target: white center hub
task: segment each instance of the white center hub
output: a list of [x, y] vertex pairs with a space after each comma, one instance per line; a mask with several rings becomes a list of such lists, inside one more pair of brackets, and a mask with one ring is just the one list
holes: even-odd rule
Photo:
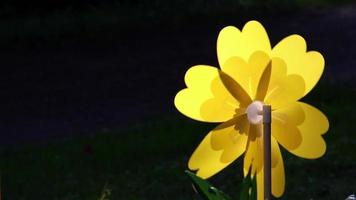
[[247, 107], [246, 111], [248, 119], [251, 124], [258, 124], [262, 123], [262, 118], [263, 106], [264, 104], [260, 101], [254, 101]]

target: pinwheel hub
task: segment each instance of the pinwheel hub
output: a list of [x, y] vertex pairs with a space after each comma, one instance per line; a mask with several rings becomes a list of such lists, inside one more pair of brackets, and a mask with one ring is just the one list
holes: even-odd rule
[[260, 101], [253, 101], [247, 108], [246, 110], [247, 116], [248, 119], [251, 124], [261, 124], [262, 122], [263, 117], [262, 115], [263, 111], [263, 107], [264, 103]]

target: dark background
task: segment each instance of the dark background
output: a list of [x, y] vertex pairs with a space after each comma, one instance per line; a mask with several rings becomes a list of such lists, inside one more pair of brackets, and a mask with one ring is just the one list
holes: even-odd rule
[[351, 79], [355, 74], [352, 49], [355, 45], [355, 8], [348, 3], [311, 3], [297, 1], [281, 4], [276, 1], [225, 1], [153, 1], [94, 1], [18, 1], [4, 1], [0, 2], [1, 27], [0, 32], [1, 100], [1, 140], [3, 144], [29, 140], [39, 140], [46, 138], [68, 135], [121, 126], [153, 115], [176, 112], [172, 104], [175, 93], [183, 86], [184, 73], [191, 65], [203, 63], [217, 66], [215, 51], [215, 44], [218, 33], [224, 26], [233, 25], [240, 27], [248, 20], [255, 19], [263, 22], [269, 32], [273, 45], [289, 34], [298, 33], [305, 37], [310, 49], [317, 49], [326, 56], [326, 73], [323, 79]]
[[[128, 150], [136, 145], [131, 135], [139, 134], [143, 138], [150, 134], [153, 141], [164, 134], [175, 134], [173, 127], [188, 123], [186, 132], [198, 131], [201, 136], [188, 139], [183, 137], [188, 150], [180, 151], [181, 161], [168, 145], [159, 148], [176, 156], [174, 162], [160, 165], [178, 165], [177, 170], [183, 171], [190, 153], [209, 128], [201, 124], [192, 124], [174, 109], [173, 100], [176, 93], [184, 87], [183, 76], [189, 67], [198, 64], [206, 64], [218, 66], [215, 47], [217, 37], [220, 30], [229, 24], [240, 28], [248, 21], [254, 19], [261, 21], [267, 30], [273, 45], [288, 35], [298, 33], [306, 39], [309, 50], [319, 50], [326, 59], [325, 72], [315, 95], [305, 99], [326, 109], [332, 122], [340, 123], [334, 112], [334, 104], [352, 105], [355, 95], [354, 79], [356, 75], [355, 65], [356, 5], [351, 1], [312, 1], [296, 0], [283, 3], [279, 1], [234, 1], [176, 0], [172, 1], [124, 0], [75, 0], [32, 1], [6, 0], [0, 2], [0, 141], [3, 159], [2, 167], [4, 194], [8, 193], [9, 199], [75, 199], [96, 199], [95, 197], [82, 195], [86, 188], [66, 189], [61, 190], [61, 184], [68, 184], [68, 179], [62, 180], [57, 177], [63, 169], [52, 168], [58, 164], [49, 163], [57, 154], [62, 156], [66, 174], [71, 173], [79, 186], [81, 177], [93, 176], [93, 180], [101, 180], [100, 184], [91, 186], [98, 195], [105, 181], [112, 185], [113, 193], [120, 194], [112, 179], [119, 179], [133, 187], [123, 191], [128, 192], [145, 187], [135, 185], [140, 180], [124, 181], [125, 167], [121, 166], [120, 178], [109, 176], [105, 173], [93, 173], [102, 170], [95, 159], [83, 161], [93, 171], [80, 177], [76, 171], [81, 168], [68, 160], [68, 155], [80, 149], [87, 153], [114, 145], [124, 145], [120, 151], [127, 152], [119, 159], [106, 151], [100, 159], [109, 168], [122, 159], [138, 156], [145, 151], [145, 147]], [[152, 186], [134, 194], [132, 199], [143, 199], [148, 190], [147, 199], [170, 199], [180, 188], [175, 186], [166, 191], [166, 196], [155, 195], [158, 186], [142, 181]], [[20, 174], [36, 179], [39, 167], [51, 172], [43, 176], [55, 181], [49, 190], [43, 183], [22, 181]], [[328, 173], [338, 168], [355, 169], [354, 157], [344, 156], [350, 160], [324, 172]], [[312, 197], [332, 196], [332, 189], [315, 188], [316, 193], [308, 193]], [[31, 185], [35, 185], [39, 191], [50, 191], [40, 198], [31, 189]], [[349, 123], [343, 123], [338, 131], [353, 132]], [[159, 156], [153, 153], [147, 163], [159, 162]], [[107, 132], [113, 132], [109, 138], [92, 138]], [[157, 143], [157, 147], [171, 139], [164, 136]], [[29, 170], [10, 167], [24, 165], [26, 161]], [[334, 193], [343, 198], [355, 190], [348, 193]], [[287, 199], [298, 199], [292, 191]], [[351, 135], [346, 135], [341, 140], [353, 140]], [[118, 140], [120, 144], [104, 143], [111, 140]], [[355, 171], [351, 170], [347, 176], [356, 177]], [[157, 169], [154, 173], [161, 173], [166, 169]], [[344, 153], [330, 150], [337, 156]], [[292, 168], [300, 165], [290, 161]], [[83, 156], [75, 153], [74, 160]], [[351, 154], [351, 147], [343, 149]], [[319, 165], [309, 167], [317, 171]], [[72, 198], [69, 194], [76, 194], [77, 190], [79, 194]], [[175, 180], [177, 175], [167, 176]], [[162, 133], [157, 137], [153, 132]], [[63, 146], [70, 146], [65, 151]], [[167, 155], [160, 155], [164, 160]]]

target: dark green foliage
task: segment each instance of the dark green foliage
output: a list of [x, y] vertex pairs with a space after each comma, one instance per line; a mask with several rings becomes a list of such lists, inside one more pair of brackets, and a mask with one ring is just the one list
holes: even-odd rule
[[240, 196], [240, 200], [257, 200], [257, 188], [256, 177], [255, 175], [252, 179], [250, 174], [250, 172], [243, 180], [242, 182]]
[[194, 187], [197, 192], [203, 199], [208, 200], [231, 200], [229, 196], [220, 190], [213, 186], [207, 181], [197, 176], [193, 173], [187, 170], [185, 172], [190, 178], [192, 182]]

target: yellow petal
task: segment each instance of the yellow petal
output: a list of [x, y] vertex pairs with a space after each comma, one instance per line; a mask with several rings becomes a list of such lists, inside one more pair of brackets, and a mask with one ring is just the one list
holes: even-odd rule
[[[291, 150], [296, 149], [302, 142], [302, 136], [297, 126], [299, 124], [305, 119], [303, 110], [298, 107], [288, 107], [283, 110], [277, 110], [272, 112], [272, 120], [271, 129], [273, 137], [277, 139], [280, 144], [286, 149]], [[286, 110], [288, 109], [296, 109], [294, 110]], [[284, 114], [283, 111], [287, 113], [289, 114]], [[295, 114], [292, 117], [291, 114]]]
[[[271, 179], [271, 187], [273, 196], [278, 197], [282, 196], [284, 192], [285, 184], [285, 180], [284, 165], [282, 157], [277, 141], [272, 137], [271, 140], [271, 149], [272, 155], [271, 153], [272, 160]], [[258, 171], [256, 171], [257, 191], [257, 199], [260, 200], [264, 200], [264, 167], [263, 167]], [[263, 153], [262, 156], [263, 158]]]
[[282, 60], [278, 58], [273, 58], [271, 62], [272, 62], [272, 70], [267, 93], [264, 99], [264, 102], [271, 105], [273, 109], [277, 109], [296, 101], [303, 97], [305, 89], [304, 79], [299, 75], [291, 74], [293, 75], [287, 75], [287, 68], [286, 63]]
[[208, 122], [222, 122], [231, 119], [235, 113], [235, 109], [239, 107], [239, 102], [227, 91], [220, 77], [218, 68], [209, 66], [200, 65], [192, 67], [188, 70], [185, 76], [185, 82], [188, 88], [181, 90], [176, 96], [174, 102], [177, 109], [185, 115], [196, 120]]
[[283, 192], [284, 194], [285, 184], [285, 175], [283, 159], [277, 142], [272, 136], [271, 141], [272, 155], [272, 163], [276, 163], [274, 166], [272, 165], [271, 177], [272, 191], [273, 196], [278, 197], [282, 196]]
[[220, 161], [222, 151], [218, 151], [213, 149], [211, 145], [211, 137], [212, 133], [209, 133], [203, 140], [193, 154], [190, 159], [188, 165], [189, 169], [194, 170], [198, 170], [197, 175], [204, 179], [208, 178], [212, 176], [223, 169], [231, 163], [224, 163]]
[[[247, 175], [252, 163], [252, 170], [253, 172], [257, 171], [257, 172], [261, 170], [263, 167], [264, 152], [263, 143], [263, 139], [262, 134], [261, 125], [250, 125], [248, 141], [244, 158], [244, 167], [243, 165], [244, 172], [244, 176], [246, 176]], [[271, 154], [272, 157], [277, 157], [279, 151], [272, 149]], [[278, 164], [278, 160], [274, 159], [272, 159], [271, 166], [274, 167]]]
[[321, 157], [325, 153], [326, 149], [326, 144], [322, 136], [323, 134], [327, 132], [329, 125], [328, 119], [326, 117], [322, 112], [315, 108], [307, 104], [299, 102], [299, 104], [303, 110], [305, 115], [305, 119], [303, 123], [298, 126], [303, 138], [301, 145], [297, 148], [290, 151], [292, 153], [298, 156], [305, 158], [313, 159]]
[[250, 136], [248, 139], [248, 142], [245, 153], [244, 158], [243, 169], [245, 178], [248, 174], [254, 157], [256, 148], [255, 145], [256, 145], [254, 140], [253, 139], [252, 141]]
[[[271, 59], [265, 52], [257, 51], [252, 54], [247, 62], [238, 57], [233, 57], [227, 60], [222, 67], [222, 71], [235, 80], [235, 84], [224, 84], [227, 85], [231, 85], [229, 91], [240, 91], [237, 95], [233, 95], [236, 99], [240, 100], [242, 107], [247, 106], [251, 103], [250, 99], [259, 100], [271, 105], [275, 109], [282, 107], [298, 100], [304, 95], [304, 81], [302, 77], [298, 75], [287, 75], [287, 67], [283, 60], [276, 58]], [[243, 98], [245, 96], [244, 91], [248, 92], [249, 99]], [[235, 89], [240, 87], [241, 85], [242, 89]]]
[[264, 200], [264, 174], [263, 170], [259, 170], [261, 171], [257, 172], [256, 176], [257, 188], [257, 200]]
[[263, 169], [264, 155], [263, 141], [262, 132], [261, 126], [260, 125], [258, 129], [259, 135], [255, 140], [255, 153], [253, 159], [252, 171], [254, 172], [258, 172], [262, 170]]
[[243, 154], [246, 148], [247, 140], [247, 132], [249, 123], [246, 115], [242, 115], [232, 120], [234, 124], [232, 126], [224, 128], [217, 127], [217, 128], [213, 130], [212, 141], [212, 147], [217, 150], [223, 150], [221, 157], [221, 161], [225, 163], [228, 162], [232, 162]]
[[256, 139], [257, 140], [249, 140], [248, 143], [248, 147], [245, 153], [243, 166], [244, 176], [248, 176], [247, 175], [249, 172], [250, 169], [252, 174], [253, 174], [259, 171], [263, 168], [263, 147], [261, 142]]
[[[254, 165], [256, 170], [259, 171], [263, 169], [264, 157], [264, 142], [262, 137], [261, 137], [256, 140], [257, 141], [255, 145], [255, 150], [254, 161], [253, 159]], [[277, 157], [278, 153], [277, 149], [272, 149], [271, 152], [271, 157]], [[274, 167], [278, 164], [278, 160], [274, 159], [272, 159], [271, 162], [271, 166]]]
[[295, 74], [303, 77], [305, 84], [305, 90], [303, 96], [309, 92], [316, 84], [320, 78], [323, 72], [324, 68], [324, 58], [320, 53], [315, 51], [311, 51], [307, 52], [306, 42], [305, 42], [304, 38], [298, 35], [292, 35], [285, 38], [276, 45], [273, 49], [271, 53], [271, 57], [276, 57], [282, 59], [286, 64], [288, 68], [287, 74]]
[[264, 101], [264, 99], [268, 91], [268, 87], [270, 82], [272, 67], [272, 65], [271, 60], [267, 65], [262, 74], [257, 87], [257, 91], [256, 93], [255, 100], [262, 101]]
[[[278, 154], [280, 154], [280, 151], [278, 147], [277, 149], [276, 146], [273, 146], [274, 145], [273, 142], [276, 142], [277, 145], [278, 143], [274, 137], [272, 135], [271, 140], [271, 159], [272, 157], [271, 163], [271, 167], [273, 168], [277, 166], [279, 161], [278, 159], [274, 159], [278, 157]], [[278, 145], [277, 148], [278, 146], [279, 147]]]
[[255, 95], [257, 91], [258, 84], [263, 72], [264, 72], [270, 61], [269, 56], [265, 53], [261, 51], [257, 51], [252, 53], [250, 57], [246, 61], [239, 57], [232, 57], [227, 60], [221, 67], [223, 72], [224, 72], [234, 79], [248, 94], [251, 99], [255, 99]]
[[234, 98], [240, 102], [240, 107], [246, 108], [251, 102], [252, 104], [252, 100], [248, 94], [242, 86], [234, 79], [227, 74], [223, 72], [220, 72], [220, 80], [218, 81], [222, 81], [225, 87], [230, 93]]
[[260, 140], [259, 137], [256, 141], [256, 152], [253, 163], [253, 167], [254, 171], [258, 172], [262, 170], [263, 170], [264, 154], [263, 144], [262, 137]]
[[234, 57], [240, 57], [246, 62], [252, 54], [256, 51], [261, 51], [265, 52], [269, 54], [271, 50], [269, 39], [265, 29], [259, 22], [255, 21], [250, 21], [243, 27], [242, 31], [241, 31], [235, 27], [231, 26], [226, 27], [222, 29], [218, 37], [217, 44], [217, 53], [220, 66], [222, 66], [229, 58]]
[[239, 120], [234, 119], [220, 125], [213, 130], [206, 136], [190, 158], [188, 165], [191, 170], [198, 170], [197, 175], [203, 178], [208, 178], [220, 171], [227, 166], [241, 155], [245, 151], [247, 140], [246, 134], [241, 133], [237, 132], [234, 121], [239, 124]]
[[[283, 138], [283, 133], [277, 133], [272, 133], [280, 143], [282, 145], [290, 152], [296, 155], [304, 158], [313, 159], [320, 157], [324, 154], [326, 149], [326, 145], [324, 140], [322, 136], [328, 129], [329, 125], [328, 120], [322, 112], [315, 108], [307, 104], [300, 102], [296, 102], [292, 104], [285, 108], [276, 110], [275, 112], [282, 116], [285, 121], [285, 130], [289, 132], [285, 132], [286, 137], [291, 136], [291, 139]], [[295, 131], [295, 126], [297, 128], [301, 137], [301, 141], [299, 145], [295, 145], [300, 142], [293, 143], [292, 138], [299, 140], [298, 135]], [[272, 127], [274, 126], [274, 122], [272, 122]], [[288, 148], [292, 146], [294, 148]]]

